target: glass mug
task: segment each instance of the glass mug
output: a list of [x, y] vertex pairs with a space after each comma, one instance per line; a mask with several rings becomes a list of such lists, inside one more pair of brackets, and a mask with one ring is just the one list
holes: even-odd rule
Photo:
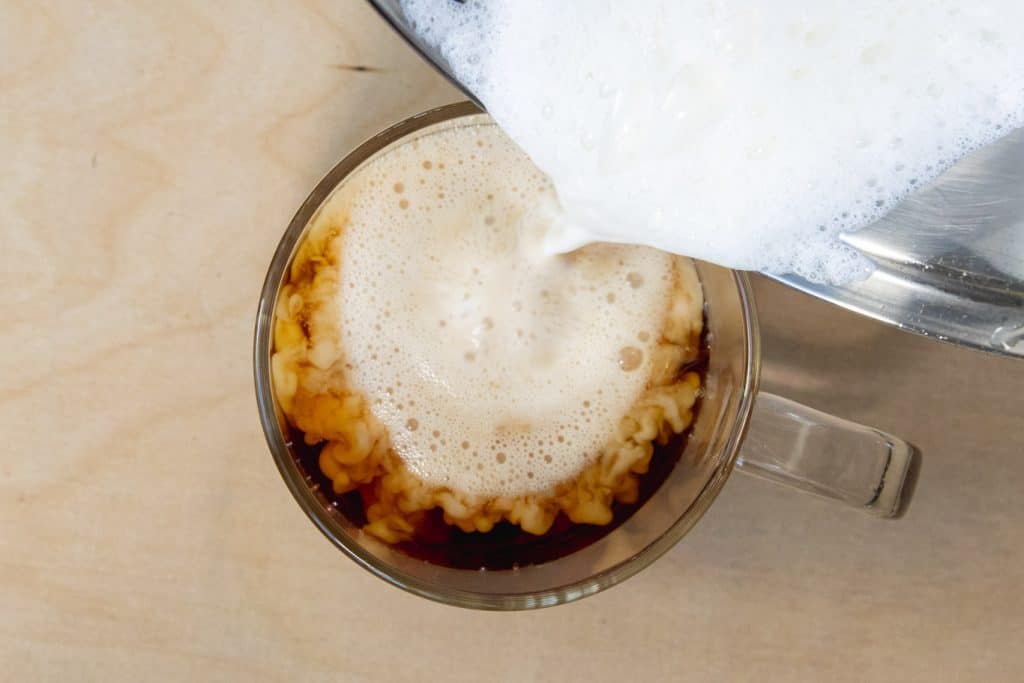
[[499, 571], [463, 570], [434, 565], [408, 556], [364, 532], [342, 515], [303, 471], [291, 448], [290, 429], [274, 398], [269, 364], [273, 347], [273, 311], [297, 246], [322, 203], [360, 166], [397, 147], [452, 127], [497, 125], [469, 102], [441, 107], [407, 119], [365, 142], [339, 163], [318, 185], [293, 218], [273, 257], [259, 303], [254, 346], [255, 381], [260, 419], [274, 460], [291, 493], [312, 522], [345, 554], [375, 575], [412, 593], [453, 605], [484, 609], [507, 610], [552, 606], [588, 596], [620, 582], [647, 566], [679, 541], [708, 509], [734, 468], [854, 506], [881, 517], [899, 517], [908, 501], [920, 458], [915, 448], [899, 438], [816, 411], [787, 399], [757, 390], [760, 373], [760, 340], [751, 288], [745, 274], [698, 261], [696, 267], [704, 290], [710, 355], [702, 401], [680, 459], [662, 485], [630, 518], [601, 539], [573, 553], [546, 563]]

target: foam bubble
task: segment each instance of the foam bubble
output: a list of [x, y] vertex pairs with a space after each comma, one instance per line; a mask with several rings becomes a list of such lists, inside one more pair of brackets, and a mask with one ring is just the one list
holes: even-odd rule
[[339, 320], [350, 385], [367, 397], [375, 415], [386, 425], [399, 456], [424, 482], [468, 493], [495, 496], [540, 492], [577, 475], [594, 459], [645, 388], [653, 370], [652, 351], [667, 312], [678, 258], [646, 247], [596, 244], [566, 256], [546, 254], [541, 246], [558, 207], [549, 181], [496, 125], [441, 131], [400, 147], [358, 171], [331, 199], [331, 205], [347, 206], [349, 219], [341, 238]]
[[813, 280], [845, 281], [866, 275], [871, 266], [837, 237], [870, 223], [972, 150], [1024, 124], [1024, 44], [1015, 28], [1024, 25], [1024, 4], [1017, 0], [844, 0], [753, 2], [746, 0], [660, 0], [568, 2], [541, 0], [468, 0], [464, 3], [403, 0], [403, 7], [422, 37], [441, 48], [458, 74], [505, 129], [552, 178], [569, 216], [551, 247], [567, 250], [596, 239], [646, 244], [739, 268], [798, 273]]

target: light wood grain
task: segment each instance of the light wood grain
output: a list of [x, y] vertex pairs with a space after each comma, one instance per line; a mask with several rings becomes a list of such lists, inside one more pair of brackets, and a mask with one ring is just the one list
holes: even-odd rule
[[459, 98], [360, 1], [92, 2], [2, 0], [0, 8], [0, 260], [5, 286], [0, 306], [0, 680], [555, 680], [1015, 680], [1024, 664], [1024, 502], [1023, 364], [932, 345], [759, 281], [768, 357], [766, 384], [848, 417], [871, 422], [916, 441], [925, 450], [926, 466], [909, 518], [889, 524], [738, 476], [691, 536], [656, 565], [624, 586], [574, 605], [532, 614], [482, 614], [435, 605], [388, 587], [344, 559], [308, 523], [279, 480], [260, 433], [251, 383], [251, 333], [258, 292], [272, 251], [291, 215], [321, 175], [358, 141], [409, 114]]

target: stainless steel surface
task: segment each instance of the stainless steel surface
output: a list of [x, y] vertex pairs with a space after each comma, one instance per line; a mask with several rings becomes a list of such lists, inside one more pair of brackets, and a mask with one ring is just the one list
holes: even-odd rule
[[[1024, 131], [1019, 131], [963, 160], [933, 184], [910, 196], [885, 218], [862, 230], [845, 236], [845, 241], [871, 258], [879, 268], [865, 281], [839, 286], [812, 283], [794, 274], [770, 276], [779, 281], [844, 308], [934, 339], [1010, 356], [1024, 357]], [[369, 0], [380, 14], [423, 56], [474, 102], [480, 104], [473, 94], [459, 83], [447, 61], [413, 32], [396, 0]]]
[[778, 281], [867, 316], [927, 336], [1009, 356], [1024, 357], [1024, 131], [1019, 130], [963, 159], [934, 183], [909, 196], [888, 215], [868, 228], [843, 236], [846, 242], [872, 258], [879, 267], [867, 280], [839, 287], [811, 283], [795, 275], [771, 276]]

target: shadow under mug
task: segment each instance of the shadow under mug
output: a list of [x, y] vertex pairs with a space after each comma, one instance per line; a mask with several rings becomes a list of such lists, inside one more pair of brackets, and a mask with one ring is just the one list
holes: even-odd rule
[[434, 565], [405, 555], [365, 533], [343, 516], [314, 484], [291, 449], [290, 429], [274, 398], [270, 372], [274, 308], [294, 254], [319, 207], [353, 172], [380, 155], [439, 131], [460, 127], [497, 125], [470, 102], [440, 107], [406, 120], [368, 140], [339, 163], [318, 185], [292, 220], [274, 256], [260, 297], [254, 343], [255, 384], [261, 422], [276, 465], [299, 505], [327, 538], [358, 564], [389, 583], [421, 596], [461, 607], [502, 610], [537, 608], [577, 600], [619, 583], [650, 564], [680, 540], [711, 505], [733, 468], [848, 504], [882, 517], [898, 517], [907, 504], [920, 457], [914, 448], [900, 438], [822, 413], [779, 396], [758, 391], [761, 343], [750, 284], [744, 274], [707, 263], [695, 262], [704, 292], [710, 355], [702, 402], [680, 460], [655, 494], [619, 527], [589, 546], [551, 562], [500, 571], [463, 570]]

